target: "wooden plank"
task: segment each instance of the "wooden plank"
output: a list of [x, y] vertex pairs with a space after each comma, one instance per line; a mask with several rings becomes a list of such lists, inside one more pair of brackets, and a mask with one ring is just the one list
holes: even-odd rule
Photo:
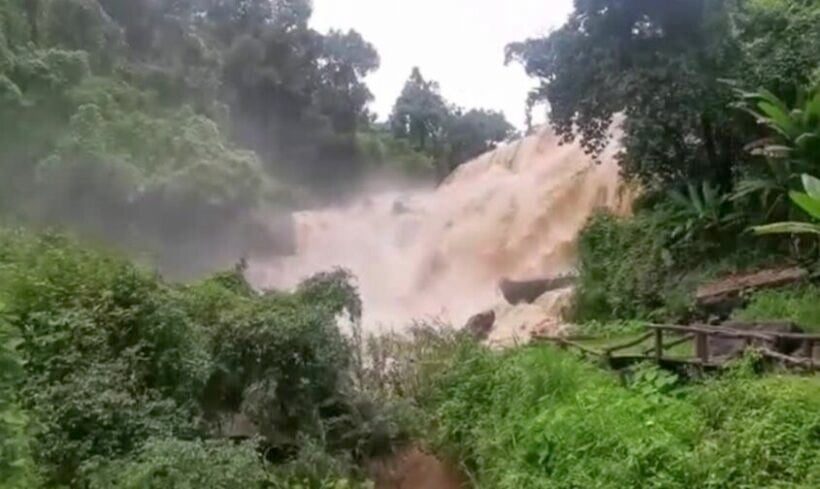
[[802, 359], [794, 358], [784, 354], [765, 348], [760, 348], [759, 351], [765, 356], [776, 359], [788, 364], [796, 366], [807, 367], [807, 368], [811, 366], [811, 363], [806, 359]]
[[696, 293], [696, 300], [698, 304], [711, 303], [719, 301], [727, 296], [735, 296], [747, 290], [778, 287], [803, 280], [809, 277], [809, 273], [806, 269], [798, 267], [775, 269], [764, 270], [749, 274], [731, 276], [699, 287]]
[[784, 339], [805, 340], [810, 339], [816, 342], [820, 342], [820, 335], [816, 334], [792, 333], [757, 331], [747, 331], [738, 329], [734, 329], [706, 326], [686, 326], [655, 324], [647, 324], [646, 327], [654, 330], [658, 329], [683, 333], [704, 333], [717, 336], [740, 339], [747, 338], [758, 339], [766, 341], [772, 341], [776, 339]]
[[647, 340], [655, 335], [655, 333], [651, 331], [647, 333], [636, 339], [631, 340], [628, 342], [611, 346], [605, 349], [604, 352], [607, 355], [611, 354], [615, 352], [630, 348], [643, 343]]
[[602, 352], [595, 350], [584, 345], [578, 343], [574, 341], [559, 337], [539, 337], [538, 340], [548, 342], [554, 343], [558, 346], [562, 348], [566, 348], [568, 346], [575, 348], [583, 352], [597, 356], [605, 356]]
[[603, 353], [601, 352], [585, 346], [576, 342], [563, 340], [559, 344], [570, 346], [579, 350], [586, 353], [596, 356], [603, 356]]
[[[692, 334], [687, 334], [680, 338], [668, 343], [663, 344], [663, 350], [669, 350], [684, 343], [688, 342], [693, 340], [695, 336]], [[643, 351], [643, 354], [647, 355], [652, 354], [655, 350], [655, 346]]]

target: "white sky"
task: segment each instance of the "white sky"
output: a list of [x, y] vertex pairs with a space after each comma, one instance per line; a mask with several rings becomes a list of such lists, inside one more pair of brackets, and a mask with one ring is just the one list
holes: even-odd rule
[[[513, 125], [523, 127], [526, 95], [535, 82], [527, 77], [519, 65], [504, 66], [504, 47], [510, 42], [548, 33], [551, 29], [560, 26], [571, 11], [573, 0], [314, 0], [313, 26], [318, 30], [354, 28], [376, 47], [381, 57], [381, 69], [366, 80], [376, 99], [372, 107], [382, 120], [387, 117], [413, 66], [419, 66], [425, 78], [438, 81], [445, 99], [464, 107], [502, 110]], [[536, 120], [544, 118], [536, 114]]]

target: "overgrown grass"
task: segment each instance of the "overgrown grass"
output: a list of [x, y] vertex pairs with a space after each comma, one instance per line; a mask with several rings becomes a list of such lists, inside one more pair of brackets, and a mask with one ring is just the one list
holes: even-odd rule
[[754, 296], [746, 308], [737, 312], [736, 318], [742, 320], [790, 320], [811, 332], [820, 333], [820, 287], [813, 285], [801, 287], [796, 287], [780, 290], [762, 291]]
[[435, 414], [439, 446], [459, 459], [480, 488], [691, 488], [811, 488], [820, 483], [820, 378], [810, 377], [775, 376], [761, 379], [742, 373], [681, 389], [669, 375], [652, 370], [625, 387], [612, 375], [549, 347], [533, 347], [498, 353], [477, 348], [462, 350], [453, 368], [435, 381], [436, 394], [430, 408]]

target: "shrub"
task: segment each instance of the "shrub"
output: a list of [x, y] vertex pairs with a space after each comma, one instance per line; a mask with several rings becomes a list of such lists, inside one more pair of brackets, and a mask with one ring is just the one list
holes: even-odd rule
[[173, 439], [150, 440], [137, 454], [129, 458], [105, 464], [98, 468], [88, 466], [90, 489], [155, 489], [178, 488], [218, 489], [244, 488], [248, 489], [270, 487], [271, 479], [253, 444], [235, 445], [223, 442], [184, 441]]
[[[692, 312], [693, 294], [698, 285], [715, 276], [756, 267], [771, 262], [776, 262], [785, 255], [777, 247], [780, 243], [760, 243], [738, 233], [732, 228], [709, 227], [711, 238], [687, 238], [677, 232], [681, 229], [680, 214], [662, 201], [649, 208], [639, 210], [634, 217], [622, 218], [605, 213], [595, 214], [582, 231], [579, 240], [579, 261], [580, 281], [570, 319], [577, 322], [598, 321], [607, 323], [633, 319], [684, 321]], [[685, 217], [684, 225], [692, 218]]]
[[152, 435], [185, 433], [192, 430], [193, 401], [204, 384], [208, 361], [202, 332], [175, 306], [172, 292], [153, 275], [139, 269], [119, 258], [85, 250], [69, 240], [56, 236], [35, 237], [22, 232], [3, 231], [0, 238], [4, 252], [0, 256], [0, 293], [8, 305], [12, 324], [22, 337], [21, 353], [25, 362], [27, 377], [23, 387], [24, 406], [35, 417], [38, 427], [34, 449], [35, 457], [50, 480], [68, 483], [73, 480], [81, 463], [89, 458], [127, 454]]
[[811, 331], [820, 332], [820, 294], [820, 288], [813, 286], [800, 287], [778, 290], [763, 291], [754, 295], [747, 307], [736, 313], [737, 319], [753, 321], [758, 320], [768, 321], [775, 320], [789, 320]]
[[680, 387], [670, 375], [646, 370], [622, 387], [615, 377], [552, 347], [534, 347], [498, 353], [476, 348], [462, 351], [458, 362], [434, 382], [437, 395], [429, 406], [435, 417], [438, 445], [462, 462], [480, 487], [527, 488], [658, 488], [815, 487], [820, 477], [816, 467], [820, 456], [820, 391], [817, 378], [784, 376], [757, 378], [741, 372], [690, 387]]
[[3, 315], [3, 306], [0, 302], [0, 478], [3, 482], [3, 487], [9, 489], [24, 489], [36, 486], [33, 474], [33, 467], [29, 447], [28, 416], [19, 408], [17, 386], [23, 375], [23, 371], [17, 348], [19, 341], [16, 333], [10, 326]]
[[156, 275], [111, 254], [87, 250], [70, 239], [53, 235], [37, 236], [19, 231], [0, 230], [0, 297], [8, 306], [11, 330], [21, 338], [19, 352], [26, 368], [21, 400], [37, 426], [32, 452], [45, 478], [50, 484], [83, 485], [83, 468], [113, 458], [125, 460], [140, 452], [148, 440], [241, 437], [249, 433], [234, 433], [225, 425], [243, 415], [271, 461], [288, 462], [308, 440], [320, 446], [329, 457], [356, 460], [389, 450], [401, 431], [391, 419], [391, 411], [356, 391], [352, 380], [353, 360], [350, 342], [340, 332], [335, 319], [343, 312], [356, 319], [362, 310], [358, 295], [346, 271], [321, 274], [305, 282], [295, 293], [257, 292], [243, 279], [243, 266], [190, 286], [171, 286]]

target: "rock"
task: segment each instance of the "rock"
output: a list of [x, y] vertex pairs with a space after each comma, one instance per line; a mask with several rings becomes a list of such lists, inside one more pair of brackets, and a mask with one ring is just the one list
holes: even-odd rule
[[469, 332], [477, 341], [484, 341], [488, 338], [494, 327], [496, 318], [496, 315], [494, 311], [490, 310], [476, 315], [469, 319], [462, 330]]
[[702, 317], [717, 316], [724, 319], [730, 316], [732, 311], [744, 305], [748, 292], [764, 289], [781, 287], [805, 280], [809, 278], [809, 273], [806, 269], [798, 267], [769, 269], [751, 273], [733, 275], [719, 280], [708, 283], [698, 288], [696, 292], [696, 307]]
[[565, 288], [575, 284], [578, 278], [574, 276], [562, 276], [564, 277], [549, 278], [526, 281], [515, 281], [504, 279], [500, 282], [499, 286], [506, 301], [512, 305], [516, 305], [524, 303], [531, 304], [548, 291]]

